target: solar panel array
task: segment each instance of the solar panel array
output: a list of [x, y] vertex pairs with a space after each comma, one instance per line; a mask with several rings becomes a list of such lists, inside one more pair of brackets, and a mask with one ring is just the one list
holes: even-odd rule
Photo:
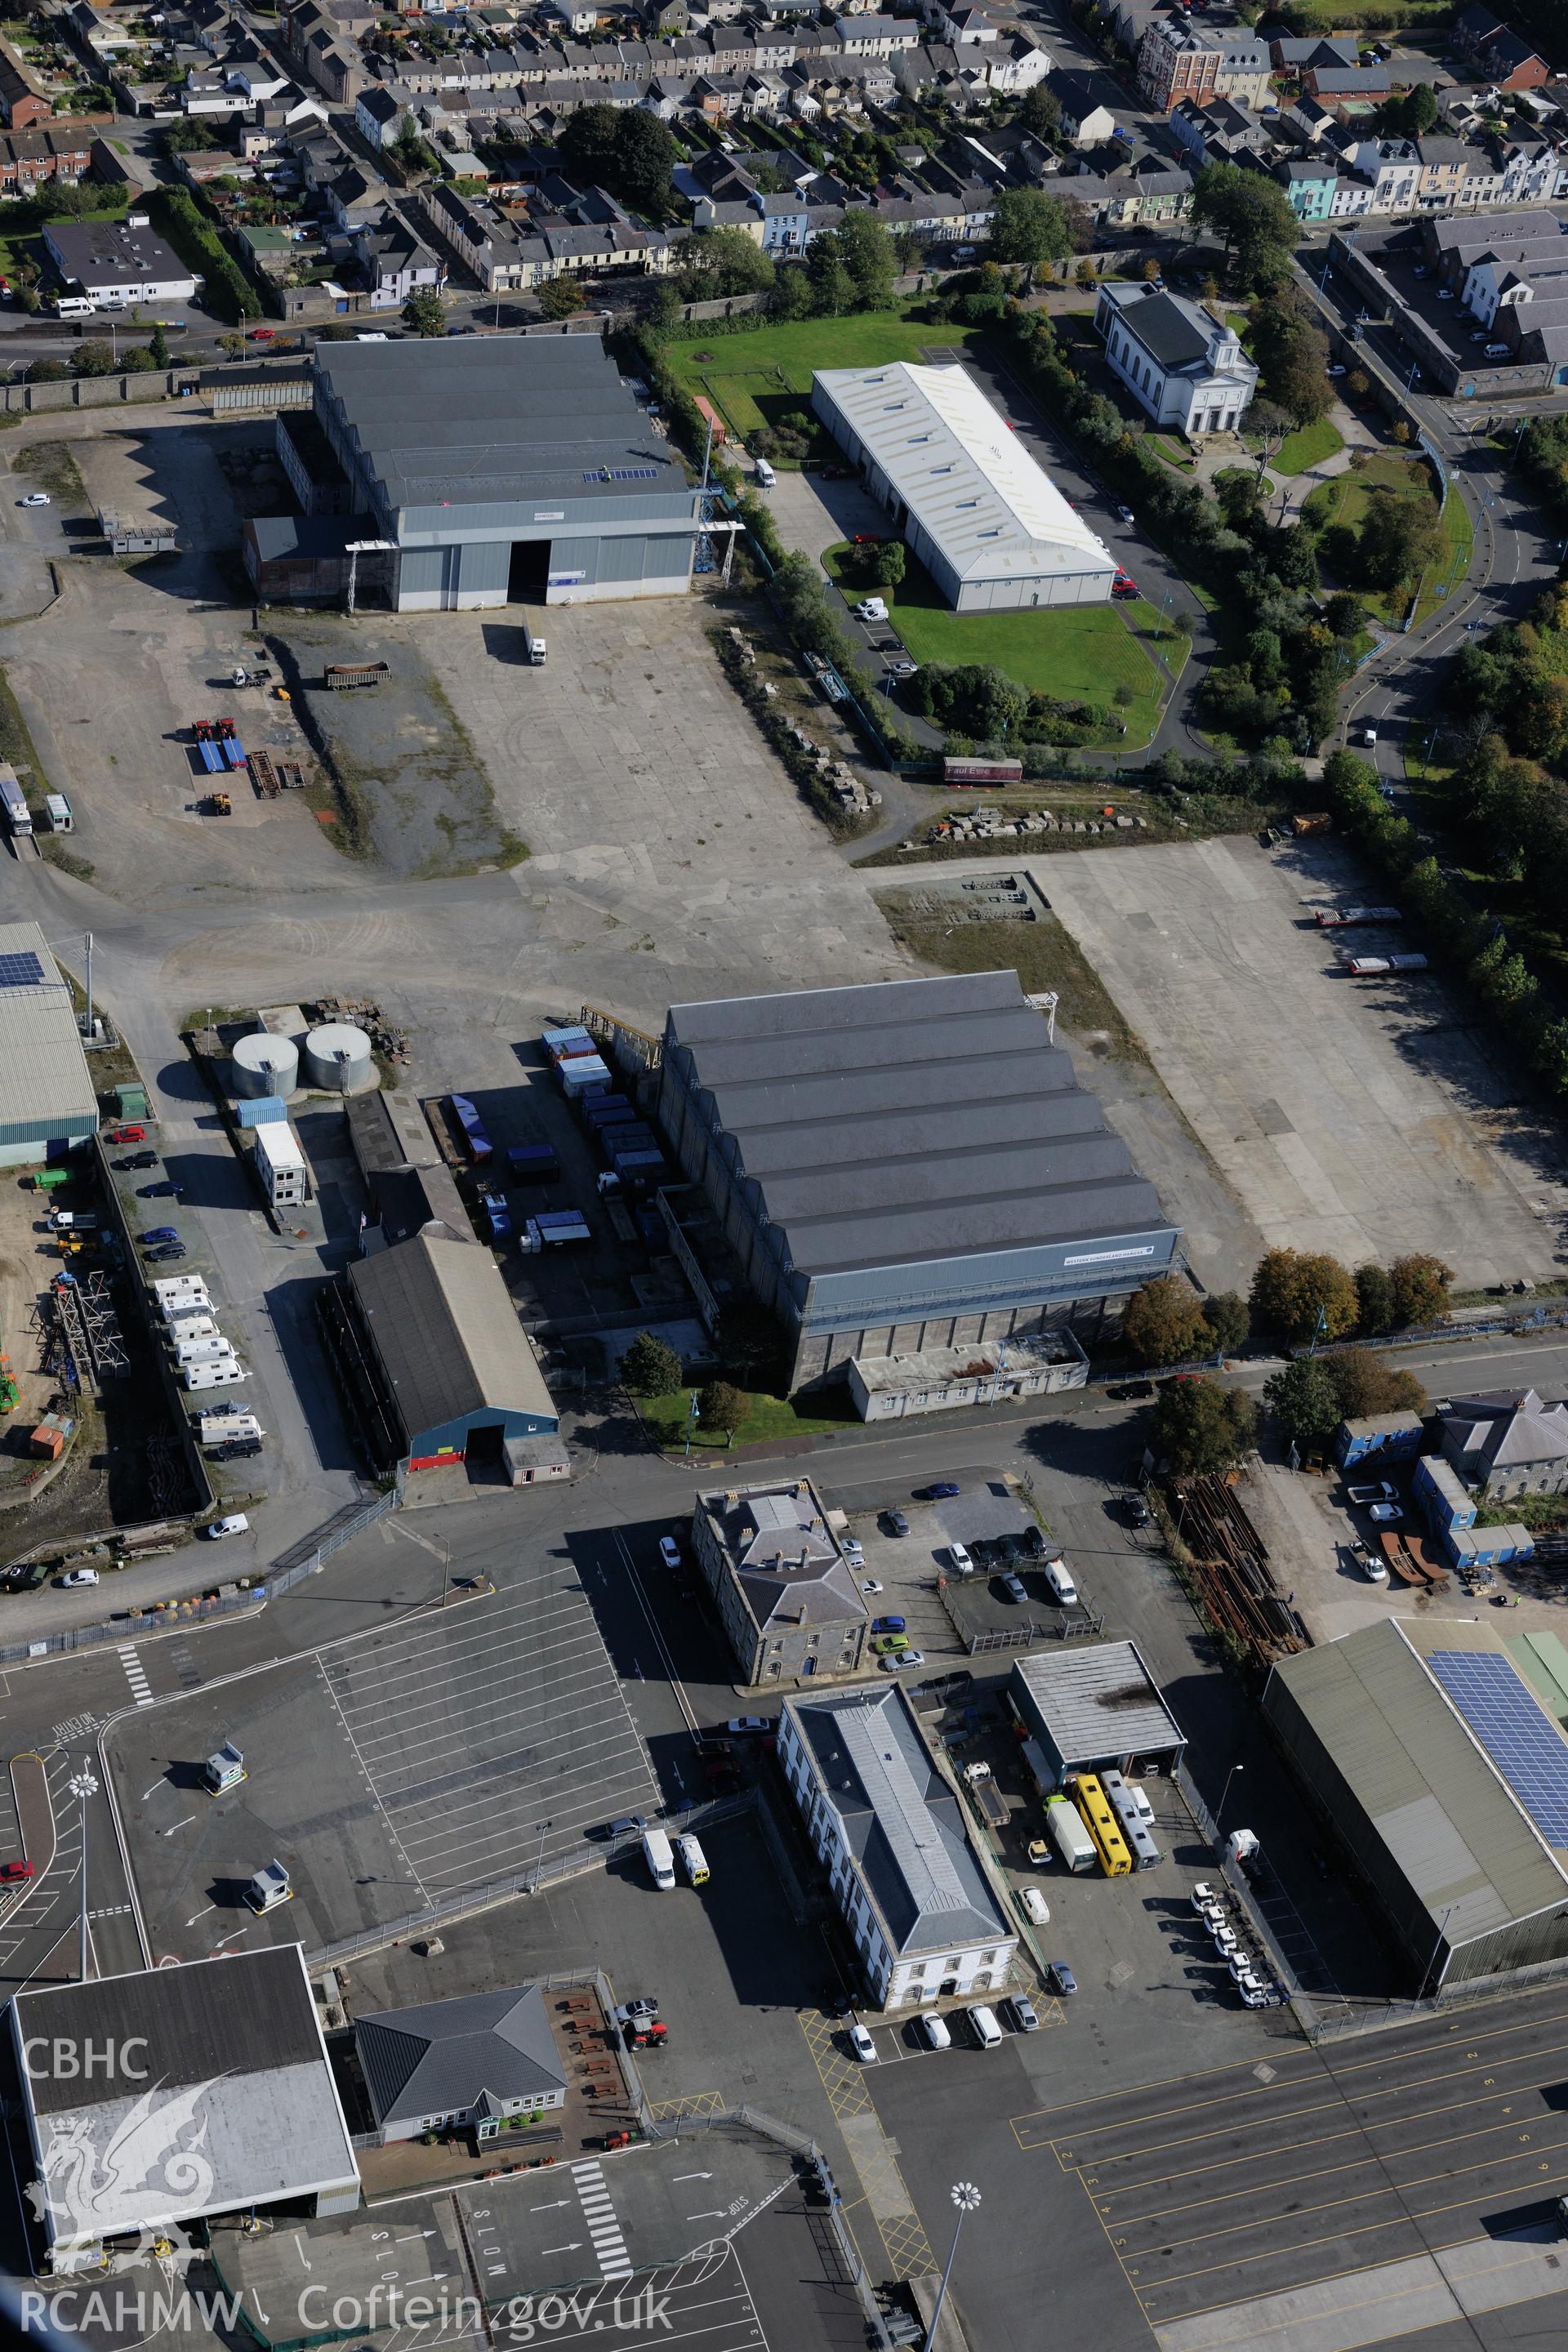
[[1503, 1776], [1545, 1840], [1553, 1846], [1568, 1847], [1568, 1743], [1507, 1659], [1491, 1654], [1465, 1651], [1434, 1651], [1426, 1656], [1430, 1670]]
[[585, 483], [617, 482], [659, 479], [660, 468], [651, 467], [632, 468], [602, 468], [585, 473], [583, 478]]
[[30, 950], [18, 952], [0, 954], [0, 988], [16, 988], [43, 984], [45, 978], [44, 969], [37, 954]]

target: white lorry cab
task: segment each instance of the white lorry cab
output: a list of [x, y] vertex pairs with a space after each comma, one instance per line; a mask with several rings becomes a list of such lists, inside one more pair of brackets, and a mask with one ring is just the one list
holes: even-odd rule
[[669, 1839], [664, 1832], [656, 1828], [649, 1828], [642, 1834], [642, 1849], [654, 1885], [661, 1891], [674, 1890], [676, 1883], [673, 1855]]

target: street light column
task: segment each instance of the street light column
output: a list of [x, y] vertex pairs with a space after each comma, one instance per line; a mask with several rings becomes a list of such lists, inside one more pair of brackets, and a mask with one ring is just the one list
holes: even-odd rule
[[982, 2200], [978, 2188], [970, 2182], [962, 2181], [953, 2185], [951, 2191], [952, 2200], [956, 2210], [952, 2238], [921, 2352], [933, 2352], [937, 2330], [943, 2308], [964, 2215], [976, 2209]]

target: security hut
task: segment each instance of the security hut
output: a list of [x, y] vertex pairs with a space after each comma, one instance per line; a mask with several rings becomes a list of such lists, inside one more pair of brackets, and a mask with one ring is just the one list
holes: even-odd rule
[[1052, 1654], [1028, 1654], [1014, 1662], [1006, 1692], [1013, 1714], [1046, 1769], [1044, 1777], [1033, 1756], [1029, 1760], [1043, 1786], [1055, 1790], [1069, 1773], [1116, 1769], [1133, 1779], [1173, 1773], [1184, 1752], [1185, 1740], [1133, 1643], [1127, 1641], [1097, 1643]]
[[410, 2139], [426, 2131], [454, 2126], [470, 2127], [485, 2137], [514, 2117], [533, 2118], [563, 2107], [567, 2084], [544, 1996], [536, 1986], [459, 1997], [356, 2019], [354, 2028], [356, 2049], [381, 2144]]
[[1277, 1663], [1264, 1689], [1263, 1710], [1311, 1807], [1371, 1895], [1407, 1959], [1406, 1989], [1425, 1997], [1484, 1978], [1568, 1956], [1568, 1696], [1561, 1645], [1551, 1671], [1541, 1636], [1502, 1640], [1489, 1625], [1458, 1620], [1386, 1620]]
[[403, 1242], [354, 1262], [321, 1297], [322, 1334], [350, 1419], [376, 1469], [458, 1467], [469, 1461], [511, 1471], [506, 1450], [514, 1441], [556, 1436], [560, 1418], [494, 1258], [476, 1243], [423, 1228]]
[[42, 1162], [48, 1154], [89, 1142], [99, 1128], [97, 1103], [68, 989], [52, 958], [37, 924], [24, 922], [0, 926], [0, 1167]]
[[[8, 2005], [16, 2066], [50, 2268], [58, 2272], [99, 2265], [106, 2243], [262, 2209], [302, 2216], [345, 2214], [360, 2204], [360, 2178], [299, 1943], [260, 1948], [171, 1968], [20, 1991]], [[116, 2160], [134, 2128], [137, 2162]], [[134, 2123], [139, 2102], [150, 2111]]]
[[1115, 557], [1051, 480], [970, 375], [960, 366], [921, 366], [900, 362], [878, 368], [826, 371], [814, 375], [812, 407], [951, 604], [959, 611], [977, 612], [1108, 601], [1119, 569]]

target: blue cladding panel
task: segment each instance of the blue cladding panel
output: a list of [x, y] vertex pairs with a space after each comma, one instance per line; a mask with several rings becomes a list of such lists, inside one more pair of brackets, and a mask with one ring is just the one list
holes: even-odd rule
[[1518, 1798], [1544, 1839], [1553, 1846], [1568, 1846], [1568, 1745], [1507, 1659], [1484, 1653], [1437, 1650], [1426, 1657], [1430, 1670]]

